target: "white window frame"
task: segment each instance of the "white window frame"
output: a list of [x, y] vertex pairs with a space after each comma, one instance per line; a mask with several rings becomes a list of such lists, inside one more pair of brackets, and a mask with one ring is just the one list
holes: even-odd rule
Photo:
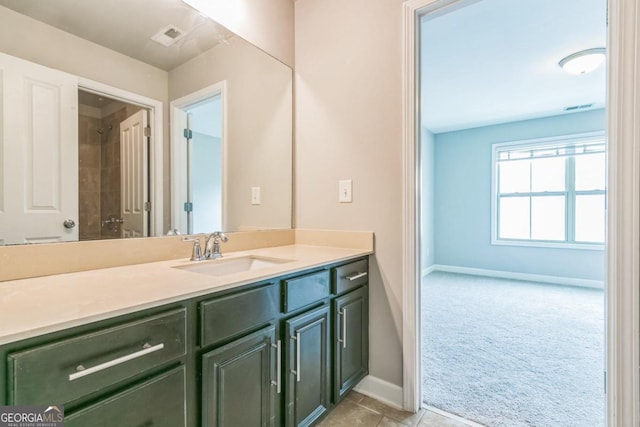
[[[605, 135], [604, 131], [592, 132], [526, 140], [514, 141], [492, 144], [492, 153], [491, 166], [492, 170], [491, 193], [491, 244], [495, 245], [574, 249], [591, 250], [604, 250], [604, 244], [597, 243], [579, 242], [555, 241], [516, 239], [500, 239], [498, 234], [499, 230], [499, 200], [497, 192], [498, 188], [498, 181], [497, 154], [506, 148], [511, 147], [525, 148], [559, 144], [578, 144], [582, 141], [597, 139], [604, 139]], [[573, 211], [565, 211], [565, 229], [568, 230], [573, 226], [569, 221], [573, 221], [574, 215]], [[565, 193], [565, 197], [569, 197], [576, 192], [567, 188], [567, 189], [561, 193]]]

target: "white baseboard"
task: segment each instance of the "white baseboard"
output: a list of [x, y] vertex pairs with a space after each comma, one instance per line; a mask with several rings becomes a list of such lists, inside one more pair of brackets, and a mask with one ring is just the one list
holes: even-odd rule
[[483, 425], [470, 420], [468, 420], [458, 416], [442, 410], [428, 405], [423, 405], [423, 408], [443, 416], [450, 419], [455, 420], [457, 423], [472, 427], [487, 427]]
[[364, 395], [368, 396], [397, 409], [402, 409], [403, 395], [402, 387], [373, 376], [368, 375], [355, 386], [354, 390]]
[[431, 273], [436, 270], [436, 265], [434, 264], [428, 267], [423, 269], [422, 272], [422, 277], [423, 277]]
[[581, 287], [600, 289], [604, 289], [604, 283], [601, 281], [585, 279], [570, 278], [566, 277], [534, 274], [474, 268], [448, 265], [443, 265], [435, 264], [432, 271], [439, 271], [473, 275], [529, 281], [563, 285]]

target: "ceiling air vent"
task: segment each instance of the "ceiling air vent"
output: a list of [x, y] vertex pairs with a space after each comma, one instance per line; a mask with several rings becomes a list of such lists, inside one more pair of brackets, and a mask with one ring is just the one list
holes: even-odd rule
[[592, 104], [581, 104], [583, 105], [578, 105], [567, 107], [563, 110], [568, 111], [573, 111], [591, 108], [594, 105]]
[[187, 34], [182, 30], [173, 25], [169, 25], [161, 30], [150, 39], [166, 47], [171, 46]]

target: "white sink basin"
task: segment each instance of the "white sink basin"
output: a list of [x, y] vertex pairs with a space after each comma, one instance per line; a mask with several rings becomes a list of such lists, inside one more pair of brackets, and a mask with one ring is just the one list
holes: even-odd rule
[[242, 257], [226, 259], [225, 258], [214, 260], [199, 262], [187, 265], [173, 267], [176, 268], [196, 273], [214, 276], [220, 276], [237, 273], [262, 269], [290, 262], [294, 260], [264, 257], [255, 256]]

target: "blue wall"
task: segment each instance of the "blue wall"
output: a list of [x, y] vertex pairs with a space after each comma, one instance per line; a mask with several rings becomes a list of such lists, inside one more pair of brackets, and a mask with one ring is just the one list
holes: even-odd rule
[[434, 216], [435, 189], [434, 185], [435, 173], [435, 136], [429, 131], [423, 128], [421, 138], [420, 150], [421, 160], [421, 175], [420, 179], [421, 183], [421, 201], [420, 205], [421, 211], [421, 257], [422, 269], [426, 269], [435, 263], [435, 242], [434, 227], [435, 223]]
[[491, 153], [493, 143], [531, 139], [603, 130], [606, 119], [604, 110], [592, 111], [445, 133], [435, 135], [435, 202], [434, 211], [435, 245], [435, 263], [445, 265], [595, 280], [604, 280], [604, 251], [491, 245], [491, 178], [492, 174]]
[[222, 154], [221, 139], [193, 131], [192, 148], [192, 178], [193, 200], [193, 233], [209, 233], [213, 231], [222, 229]]

